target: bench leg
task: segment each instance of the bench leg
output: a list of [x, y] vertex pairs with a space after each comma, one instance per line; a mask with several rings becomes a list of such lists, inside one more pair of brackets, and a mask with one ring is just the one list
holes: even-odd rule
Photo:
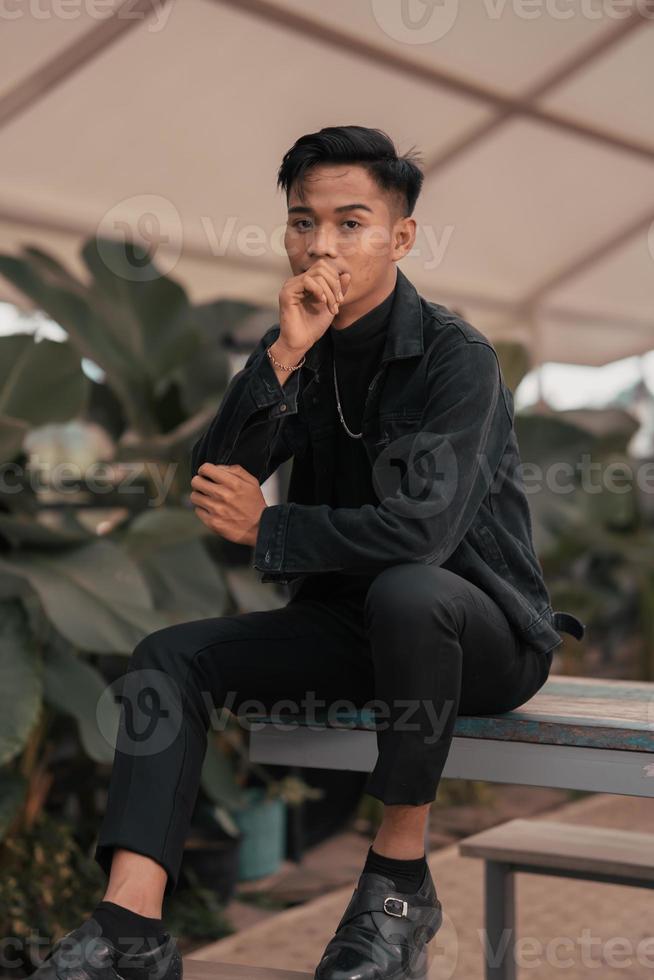
[[516, 970], [514, 954], [515, 928], [514, 875], [509, 865], [500, 862], [485, 861], [485, 918], [486, 934], [484, 938], [485, 954], [485, 980], [515, 980]]

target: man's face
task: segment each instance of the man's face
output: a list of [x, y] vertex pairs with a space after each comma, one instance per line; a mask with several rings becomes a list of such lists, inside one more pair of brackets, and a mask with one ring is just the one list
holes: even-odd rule
[[402, 218], [394, 206], [394, 198], [380, 189], [361, 165], [329, 164], [312, 167], [306, 174], [301, 196], [294, 184], [289, 192], [287, 225], [284, 238], [284, 243], [293, 274], [298, 276], [320, 258], [331, 259], [337, 272], [350, 272], [351, 280], [342, 307], [369, 293], [387, 276], [389, 265], [406, 253], [407, 221], [409, 229], [415, 224], [411, 218]]

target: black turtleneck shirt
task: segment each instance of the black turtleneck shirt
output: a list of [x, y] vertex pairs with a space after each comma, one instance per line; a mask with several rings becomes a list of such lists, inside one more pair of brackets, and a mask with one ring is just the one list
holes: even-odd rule
[[[339, 329], [332, 324], [328, 329], [331, 336], [341, 410], [348, 428], [355, 433], [361, 433], [364, 408], [368, 386], [379, 368], [387, 334], [387, 327], [395, 294], [394, 289], [383, 302], [346, 327]], [[336, 411], [336, 434], [334, 453], [334, 480], [332, 492], [332, 507], [357, 507], [367, 503], [379, 503], [373, 490], [370, 464], [362, 439], [354, 439], [346, 431]]]
[[[328, 329], [331, 338], [341, 410], [348, 428], [355, 433], [361, 433], [364, 408], [369, 385], [380, 366], [387, 335], [387, 329], [395, 296], [395, 286], [387, 297], [377, 306], [346, 327], [339, 329], [332, 324]], [[373, 489], [371, 465], [361, 438], [355, 439], [346, 432], [335, 406], [334, 478], [330, 505], [334, 507], [359, 507], [367, 503], [378, 504], [378, 498]], [[323, 597], [328, 594], [348, 595], [360, 601], [375, 575], [356, 575], [339, 572], [307, 574], [297, 595]], [[333, 386], [333, 375], [329, 380]]]

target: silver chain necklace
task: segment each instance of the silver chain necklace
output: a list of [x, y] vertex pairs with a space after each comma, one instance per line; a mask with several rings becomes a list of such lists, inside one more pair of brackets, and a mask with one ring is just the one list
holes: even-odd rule
[[[362, 437], [363, 433], [354, 433], [348, 428], [343, 415], [339, 396], [335, 363], [336, 358], [335, 357], [332, 348], [332, 356], [333, 372], [334, 386], [339, 417], [344, 428], [348, 435], [352, 438], [358, 439]], [[374, 384], [377, 376], [376, 375], [367, 390], [369, 392]]]
[[333, 357], [333, 371], [334, 385], [338, 411], [341, 423], [350, 437], [358, 439], [362, 437], [362, 432], [357, 434], [352, 432], [348, 427], [344, 419], [339, 396], [336, 374], [335, 361], [335, 357]]

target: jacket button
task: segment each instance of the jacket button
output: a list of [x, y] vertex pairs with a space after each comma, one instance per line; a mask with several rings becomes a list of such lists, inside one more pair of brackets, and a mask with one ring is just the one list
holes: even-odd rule
[[271, 553], [268, 549], [265, 555], [265, 562], [269, 564], [271, 561]]
[[285, 412], [287, 410], [287, 406], [286, 403], [280, 403], [279, 407], [281, 412]]

